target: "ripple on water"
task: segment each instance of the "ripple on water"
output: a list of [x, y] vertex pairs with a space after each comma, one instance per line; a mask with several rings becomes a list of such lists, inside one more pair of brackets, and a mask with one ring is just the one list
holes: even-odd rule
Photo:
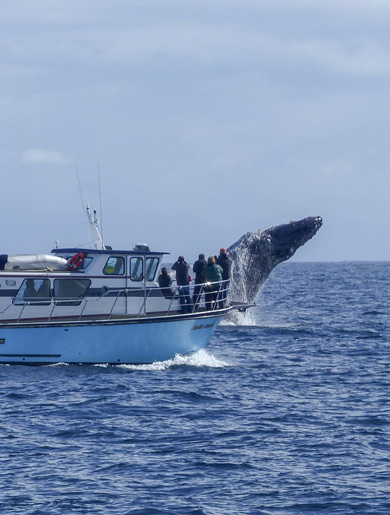
[[0, 420], [0, 512], [22, 514], [92, 513], [101, 514], [224, 514], [349, 513], [387, 514], [390, 510], [388, 453], [390, 448], [389, 425], [390, 401], [389, 314], [389, 264], [325, 264], [287, 263], [274, 270], [249, 318], [241, 316], [241, 325], [224, 325], [217, 330], [206, 350], [149, 365], [88, 366], [63, 364], [38, 367], [0, 366], [1, 415]]

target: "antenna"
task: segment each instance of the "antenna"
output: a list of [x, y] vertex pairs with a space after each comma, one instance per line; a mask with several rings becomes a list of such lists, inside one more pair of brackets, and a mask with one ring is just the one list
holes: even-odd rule
[[99, 222], [97, 218], [97, 213], [95, 209], [93, 213], [93, 218], [90, 211], [90, 207], [87, 203], [86, 209], [86, 213], [88, 220], [90, 229], [91, 229], [93, 234], [95, 234], [95, 237], [93, 241], [95, 242], [95, 247], [97, 250], [99, 245], [98, 242], [99, 242], [101, 246], [101, 249], [105, 250], [105, 246], [104, 244], [101, 236], [98, 229], [98, 224]]
[[102, 241], [104, 240], [103, 227], [103, 217], [102, 204], [101, 189], [100, 170], [100, 166], [98, 162], [98, 175], [99, 193], [100, 210], [101, 222], [101, 229]]
[[81, 185], [79, 175], [77, 165], [76, 168], [76, 172], [79, 188], [80, 195], [81, 199], [83, 216], [85, 217], [86, 226], [87, 234], [87, 241], [89, 241], [90, 237], [89, 233], [88, 220], [84, 211], [84, 206], [85, 204], [83, 198]]

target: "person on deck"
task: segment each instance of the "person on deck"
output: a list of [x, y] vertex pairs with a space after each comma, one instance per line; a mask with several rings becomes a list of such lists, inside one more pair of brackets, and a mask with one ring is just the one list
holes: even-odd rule
[[215, 308], [216, 301], [218, 294], [222, 281], [222, 273], [223, 271], [221, 267], [215, 263], [215, 257], [211, 256], [208, 259], [207, 264], [204, 270], [205, 278], [206, 283], [211, 283], [206, 285], [206, 310], [208, 311]]
[[221, 248], [219, 256], [216, 259], [216, 263], [223, 269], [222, 275], [222, 279], [223, 283], [221, 289], [220, 295], [219, 308], [222, 309], [225, 307], [226, 303], [227, 294], [229, 286], [229, 282], [228, 282], [231, 278], [232, 259], [228, 256], [225, 248]]
[[193, 265], [193, 271], [195, 274], [195, 286], [193, 294], [194, 311], [196, 311], [201, 301], [202, 291], [202, 284], [204, 284], [205, 280], [204, 270], [206, 265], [205, 255], [200, 253], [198, 259]]
[[192, 304], [190, 296], [189, 281], [190, 281], [189, 270], [190, 267], [186, 261], [185, 262], [184, 256], [179, 256], [178, 260], [173, 264], [172, 268], [176, 273], [176, 281], [179, 288], [179, 294], [181, 307], [183, 315], [192, 311]]
[[173, 297], [173, 293], [171, 287], [172, 283], [172, 279], [171, 278], [166, 267], [163, 267], [160, 274], [158, 278], [158, 283], [161, 289], [161, 291], [165, 298], [169, 299]]

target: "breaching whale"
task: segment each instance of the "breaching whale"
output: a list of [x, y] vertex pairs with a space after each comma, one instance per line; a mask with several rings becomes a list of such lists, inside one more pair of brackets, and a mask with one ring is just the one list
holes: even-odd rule
[[321, 217], [310, 217], [262, 230], [256, 230], [245, 234], [227, 249], [227, 253], [232, 259], [232, 277], [230, 287], [230, 300], [234, 302], [253, 303], [262, 286], [274, 268], [280, 263], [292, 257], [298, 248], [303, 245], [316, 234], [323, 222]]

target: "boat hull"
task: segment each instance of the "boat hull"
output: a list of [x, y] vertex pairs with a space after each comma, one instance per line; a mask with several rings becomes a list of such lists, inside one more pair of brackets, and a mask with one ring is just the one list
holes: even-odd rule
[[166, 360], [172, 358], [177, 354], [186, 354], [205, 348], [212, 334], [224, 316], [224, 312], [203, 317], [191, 316], [184, 318], [180, 317], [139, 319], [135, 320], [95, 321], [76, 323], [15, 324], [11, 326], [0, 326], [0, 363], [29, 364], [72, 363], [97, 364], [140, 364]]

